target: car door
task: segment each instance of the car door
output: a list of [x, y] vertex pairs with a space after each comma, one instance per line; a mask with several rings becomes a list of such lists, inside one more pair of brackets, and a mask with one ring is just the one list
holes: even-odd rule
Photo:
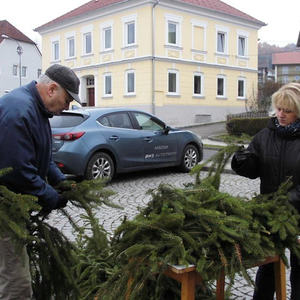
[[112, 150], [116, 156], [117, 161], [119, 169], [124, 169], [137, 168], [144, 165], [144, 159], [143, 144], [139, 134], [139, 130], [134, 129], [130, 118], [128, 112], [124, 111], [112, 113], [105, 115], [98, 119], [98, 121], [101, 125], [105, 126], [105, 130], [102, 131], [102, 133], [105, 138], [106, 142]]
[[140, 138], [143, 145], [144, 157], [145, 165], [158, 164], [171, 164], [176, 161], [178, 148], [177, 143], [176, 135], [172, 132], [165, 129], [165, 124], [158, 119], [152, 116], [145, 113], [139, 112], [133, 112], [134, 117], [138, 125], [140, 133]]

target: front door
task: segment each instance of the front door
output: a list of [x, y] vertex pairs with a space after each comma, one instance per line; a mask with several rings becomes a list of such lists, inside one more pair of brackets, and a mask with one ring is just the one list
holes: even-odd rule
[[91, 106], [95, 106], [95, 98], [94, 93], [95, 95], [94, 90], [94, 88], [89, 88], [87, 89], [88, 93], [88, 105]]

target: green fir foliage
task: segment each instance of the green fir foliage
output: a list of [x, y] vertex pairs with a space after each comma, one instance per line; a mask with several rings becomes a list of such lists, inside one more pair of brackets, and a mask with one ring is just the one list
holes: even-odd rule
[[103, 300], [122, 299], [180, 299], [179, 290], [174, 283], [170, 284], [163, 274], [170, 264], [181, 265], [194, 264], [206, 283], [198, 289], [197, 299], [203, 297], [203, 293], [211, 293], [210, 283], [217, 278], [223, 269], [233, 284], [235, 274], [239, 271], [251, 284], [252, 282], [245, 269], [270, 256], [278, 254], [287, 262], [285, 255], [285, 248], [293, 249], [294, 253], [299, 253], [299, 248], [296, 239], [299, 217], [295, 210], [287, 201], [287, 192], [290, 186], [289, 182], [283, 184], [277, 192], [271, 195], [256, 196], [251, 200], [232, 196], [219, 190], [221, 172], [235, 150], [237, 146], [230, 146], [218, 153], [211, 162], [211, 167], [207, 177], [201, 180], [199, 174], [204, 165], [197, 166], [193, 171], [196, 175], [195, 183], [189, 184], [183, 189], [163, 184], [151, 192], [153, 200], [132, 220], [125, 220], [115, 232], [111, 246], [115, 265], [114, 272], [100, 288], [98, 294]]
[[[136, 300], [175, 300], [180, 299], [180, 283], [163, 275], [170, 265], [195, 265], [203, 280], [203, 284], [197, 287], [196, 299], [215, 299], [213, 283], [223, 269], [230, 280], [229, 288], [233, 285], [235, 273], [239, 273], [252, 283], [246, 269], [269, 256], [279, 254], [287, 265], [284, 249], [289, 248], [300, 257], [300, 247], [295, 238], [299, 231], [298, 224], [299, 216], [294, 208], [288, 203], [287, 196], [291, 184], [289, 181], [281, 185], [277, 193], [256, 196], [249, 200], [245, 198], [235, 197], [219, 191], [220, 179], [223, 170], [237, 146], [230, 145], [220, 151], [206, 163], [211, 165], [205, 178], [200, 177], [204, 164], [196, 166], [192, 172], [195, 176], [195, 181], [188, 184], [183, 188], [162, 184], [156, 189], [149, 191], [153, 198], [133, 220], [124, 219], [110, 240], [93, 212], [103, 204], [119, 208], [108, 200], [112, 192], [105, 189], [103, 181], [84, 181], [80, 183], [65, 181], [58, 188], [60, 192], [74, 206], [82, 210], [81, 220], [84, 226], [79, 226], [72, 218], [67, 209], [60, 210], [73, 227], [76, 238], [75, 242], [71, 242], [58, 230], [48, 225], [34, 197], [15, 194], [0, 185], [0, 235], [10, 235], [20, 247], [26, 243], [30, 257], [35, 299], [89, 299], [113, 300], [117, 299]], [[226, 294], [230, 298], [230, 288]]]

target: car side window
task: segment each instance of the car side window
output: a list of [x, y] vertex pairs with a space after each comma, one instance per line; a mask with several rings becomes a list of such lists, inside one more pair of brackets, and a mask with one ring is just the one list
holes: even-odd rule
[[115, 113], [107, 115], [101, 118], [100, 119], [99, 121], [102, 125], [111, 127], [120, 128], [125, 128], [132, 129], [133, 127], [130, 119], [128, 114], [125, 112], [118, 112], [120, 113]]
[[140, 129], [145, 130], [154, 130], [152, 131], [162, 130], [163, 128], [162, 124], [160, 124], [154, 120], [153, 120], [151, 116], [141, 113], [134, 113]]

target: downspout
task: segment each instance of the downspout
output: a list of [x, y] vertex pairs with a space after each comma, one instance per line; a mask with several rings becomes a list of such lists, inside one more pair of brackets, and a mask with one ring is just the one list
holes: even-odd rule
[[159, 0], [156, 0], [152, 8], [152, 114], [156, 115], [155, 114], [155, 92], [155, 38], [156, 40], [155, 31], [155, 7], [159, 4]]

